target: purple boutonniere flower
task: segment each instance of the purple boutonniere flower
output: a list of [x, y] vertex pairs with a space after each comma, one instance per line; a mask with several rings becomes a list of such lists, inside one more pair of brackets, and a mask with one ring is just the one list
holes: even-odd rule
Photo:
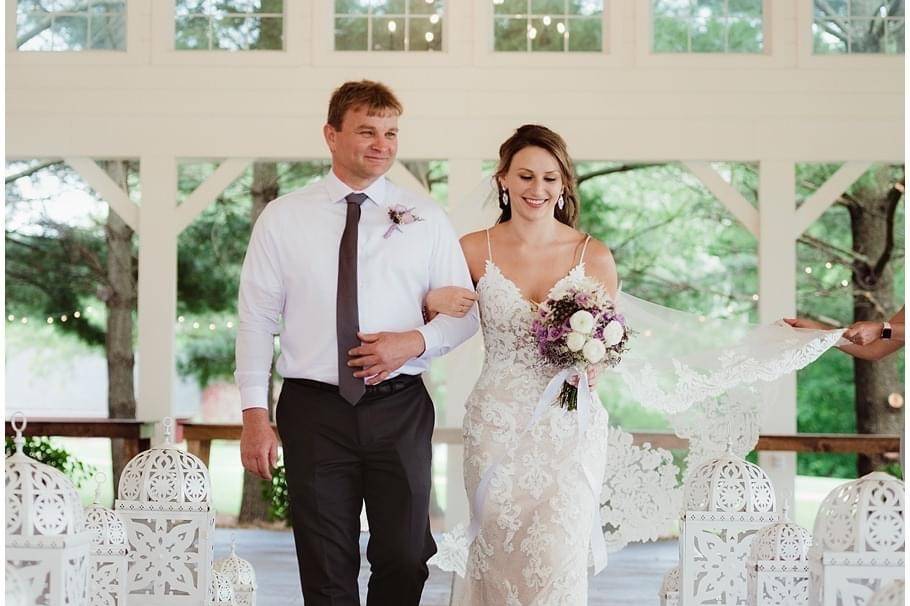
[[425, 220], [413, 212], [415, 208], [408, 208], [397, 203], [389, 208], [388, 213], [391, 223], [388, 229], [385, 233], [383, 237], [387, 239], [391, 236], [394, 231], [402, 231], [399, 225], [406, 225]]

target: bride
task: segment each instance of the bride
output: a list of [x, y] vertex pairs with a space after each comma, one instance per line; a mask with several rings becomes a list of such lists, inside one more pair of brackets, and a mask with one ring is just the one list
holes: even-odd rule
[[[481, 375], [466, 403], [464, 423], [464, 478], [471, 505], [471, 525], [446, 535], [433, 564], [465, 576], [461, 606], [585, 606], [589, 555], [596, 575], [606, 563], [606, 548], [600, 513], [600, 489], [605, 477], [609, 428], [606, 411], [593, 394], [594, 405], [571, 411], [550, 404], [545, 396], [562, 369], [547, 365], [538, 354], [531, 327], [539, 303], [567, 288], [589, 290], [594, 283], [606, 290], [636, 336], [614, 370], [635, 402], [665, 413], [676, 434], [689, 440], [688, 468], [730, 450], [742, 457], [757, 443], [760, 403], [775, 401], [764, 387], [810, 363], [841, 340], [842, 331], [795, 329], [785, 324], [754, 326], [735, 321], [717, 320], [664, 307], [619, 292], [616, 267], [608, 247], [575, 229], [579, 208], [572, 164], [562, 137], [542, 126], [524, 125], [502, 144], [494, 177], [502, 213], [495, 227], [463, 236], [461, 243], [477, 292], [449, 286], [431, 291], [425, 300], [428, 314], [463, 315], [478, 299], [486, 354]], [[598, 379], [589, 371], [589, 385]]]
[[[464, 476], [468, 496], [475, 494], [463, 596], [464, 605], [545, 606], [586, 604], [588, 554], [592, 539], [602, 541], [598, 499], [605, 466], [608, 429], [607, 413], [598, 402], [580, 433], [578, 412], [552, 406], [529, 427], [528, 423], [549, 380], [561, 370], [542, 363], [530, 334], [537, 306], [552, 292], [589, 278], [598, 281], [614, 299], [617, 292], [617, 271], [609, 248], [575, 229], [579, 208], [573, 167], [562, 137], [541, 125], [524, 125], [501, 145], [495, 177], [499, 192], [501, 215], [495, 227], [463, 236], [461, 243], [478, 296], [486, 353], [482, 373], [466, 403]], [[426, 302], [429, 314], [462, 315], [476, 295], [464, 289], [448, 287], [429, 292]]]

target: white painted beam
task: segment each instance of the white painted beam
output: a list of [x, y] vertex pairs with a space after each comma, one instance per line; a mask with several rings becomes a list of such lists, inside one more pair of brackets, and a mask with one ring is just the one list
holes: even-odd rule
[[138, 304], [138, 384], [137, 419], [144, 421], [157, 421], [166, 416], [173, 416], [175, 410], [174, 389], [176, 384], [175, 341], [177, 258], [177, 232], [174, 227], [177, 187], [176, 160], [173, 156], [149, 155], [140, 157], [140, 171], [142, 202], [140, 209], [143, 231], [139, 239]]
[[68, 157], [63, 160], [71, 167], [78, 172], [81, 177], [117, 214], [137, 235], [140, 231], [140, 207], [132, 201], [127, 193], [123, 191], [97, 163], [94, 159], [83, 157]]
[[180, 233], [232, 183], [245, 171], [253, 160], [245, 158], [230, 158], [223, 161], [212, 174], [188, 196], [186, 200], [176, 208], [176, 233]]
[[706, 162], [688, 161], [681, 163], [705, 185], [714, 196], [758, 239], [759, 233], [759, 211], [753, 206], [732, 186], [727, 182]]
[[871, 162], [845, 162], [838, 171], [833, 175], [797, 209], [794, 225], [794, 236], [798, 237], [828, 209], [838, 198], [844, 192], [861, 176], [870, 168]]
[[403, 165], [401, 161], [396, 161], [387, 174], [387, 177], [396, 184], [406, 189], [430, 195], [420, 180], [416, 177]]
[[[785, 317], [795, 317], [796, 293], [796, 241], [791, 229], [795, 214], [795, 161], [764, 160], [760, 164], [759, 201], [760, 218], [759, 237], [759, 317], [761, 323], [770, 323]], [[775, 388], [764, 389], [765, 398], [761, 421], [761, 431], [767, 433], [796, 433], [796, 377], [794, 373], [776, 383]], [[759, 453], [759, 463], [768, 473], [773, 483], [780, 503], [782, 498], [788, 498], [792, 507], [795, 487], [796, 453], [767, 453]]]

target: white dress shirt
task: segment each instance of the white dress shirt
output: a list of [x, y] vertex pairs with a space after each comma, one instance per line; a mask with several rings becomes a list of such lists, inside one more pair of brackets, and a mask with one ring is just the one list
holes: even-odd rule
[[[279, 335], [281, 349], [276, 368], [283, 377], [309, 379], [337, 385], [336, 291], [340, 240], [346, 220], [345, 196], [354, 191], [331, 171], [323, 180], [269, 202], [254, 226], [241, 273], [238, 312], [235, 377], [240, 390], [242, 408], [266, 407], [275, 334]], [[372, 333], [383, 331], [401, 332], [416, 329], [424, 336], [425, 352], [390, 375], [419, 374], [428, 369], [430, 359], [448, 352], [472, 336], [480, 326], [476, 304], [463, 319], [440, 314], [425, 325], [422, 316], [423, 301], [428, 290], [451, 285], [474, 289], [456, 234], [441, 207], [431, 199], [400, 188], [382, 177], [366, 188], [358, 232], [358, 307], [361, 332]], [[402, 226], [383, 237], [392, 224], [388, 209], [396, 204], [411, 208], [423, 220]]]

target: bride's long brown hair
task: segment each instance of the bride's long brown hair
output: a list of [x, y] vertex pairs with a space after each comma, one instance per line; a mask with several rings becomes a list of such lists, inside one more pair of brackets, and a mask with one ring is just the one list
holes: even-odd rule
[[580, 210], [580, 206], [576, 188], [576, 181], [574, 167], [568, 152], [566, 144], [560, 135], [542, 125], [528, 124], [522, 126], [500, 146], [498, 167], [494, 175], [499, 195], [498, 201], [501, 212], [497, 224], [511, 220], [511, 205], [502, 203], [504, 189], [499, 180], [508, 173], [513, 157], [524, 148], [532, 146], [542, 148], [551, 154], [556, 160], [561, 173], [563, 184], [563, 208], [555, 207], [554, 216], [557, 220], [571, 227], [576, 227]]

